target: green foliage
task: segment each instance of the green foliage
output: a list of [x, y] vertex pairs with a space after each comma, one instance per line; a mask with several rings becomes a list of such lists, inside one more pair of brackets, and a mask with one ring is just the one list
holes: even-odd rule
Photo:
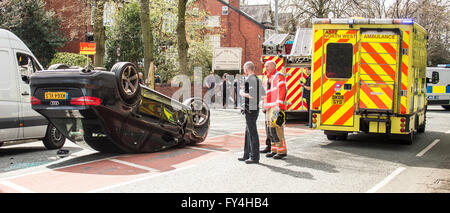
[[[117, 11], [114, 18], [115, 24], [110, 28], [106, 32], [107, 36], [106, 47], [107, 56], [105, 65], [107, 69], [110, 69], [116, 62], [121, 61], [128, 61], [136, 64], [139, 62], [141, 62], [144, 56], [142, 35], [141, 31], [140, 14], [140, 6], [138, 1], [134, 0], [129, 3], [125, 4], [124, 3], [124, 7]], [[120, 47], [120, 57], [117, 57], [116, 52], [117, 47]]]
[[[58, 54], [57, 52], [52, 60], [51, 59], [50, 65], [55, 64], [64, 64], [70, 66], [74, 66], [85, 67], [86, 65], [86, 56], [78, 54], [65, 52], [58, 52]], [[92, 65], [92, 62], [91, 58], [88, 58], [89, 64]]]
[[34, 54], [43, 66], [47, 66], [55, 53], [57, 48], [63, 47], [67, 40], [60, 32], [61, 20], [57, 17], [53, 11], [46, 11], [44, 7], [44, 2], [41, 0], [23, 0], [19, 1], [15, 0], [4, 0], [0, 2], [1, 13], [0, 18], [0, 27], [9, 30], [21, 38]]

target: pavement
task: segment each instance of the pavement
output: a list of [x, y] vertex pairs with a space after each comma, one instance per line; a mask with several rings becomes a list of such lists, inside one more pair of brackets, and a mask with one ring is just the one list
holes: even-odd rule
[[[6, 145], [0, 149], [0, 192], [175, 192], [188, 193], [205, 192], [244, 193], [287, 192], [326, 193], [335, 192], [340, 193], [407, 192], [450, 193], [450, 122], [450, 112], [443, 110], [439, 107], [429, 107], [426, 133], [416, 135], [413, 145], [404, 145], [383, 136], [360, 134], [350, 134], [347, 141], [328, 141], [322, 131], [309, 129], [302, 120], [289, 121], [285, 129], [288, 156], [282, 160], [276, 160], [262, 155], [260, 163], [249, 165], [237, 160], [243, 153], [245, 120], [238, 110], [227, 110], [215, 109], [211, 111], [211, 127], [206, 141], [194, 146], [178, 147], [161, 152], [138, 154], [104, 154], [81, 148], [67, 140], [64, 148], [70, 150], [70, 155], [65, 158], [57, 158], [55, 150], [46, 150], [40, 141], [21, 144]], [[265, 146], [264, 114], [260, 113], [258, 125], [261, 148]]]

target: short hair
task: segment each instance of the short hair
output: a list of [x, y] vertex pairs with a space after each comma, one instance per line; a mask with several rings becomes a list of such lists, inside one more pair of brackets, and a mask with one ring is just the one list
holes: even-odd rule
[[270, 64], [270, 63], [273, 64], [273, 67], [276, 68], [276, 64], [273, 60], [270, 60], [266, 61], [265, 65]]
[[244, 70], [246, 68], [252, 71], [256, 70], [255, 69], [255, 65], [252, 63], [254, 62], [248, 61], [244, 64], [243, 68], [244, 66]]

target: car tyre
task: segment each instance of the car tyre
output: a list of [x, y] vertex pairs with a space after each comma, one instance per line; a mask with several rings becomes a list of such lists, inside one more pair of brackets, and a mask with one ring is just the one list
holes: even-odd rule
[[119, 92], [121, 97], [126, 103], [131, 104], [135, 104], [139, 98], [140, 90], [141, 89], [139, 83], [138, 71], [137, 67], [133, 64], [129, 62], [118, 62], [112, 67], [111, 71], [115, 73], [116, 80]]
[[192, 114], [193, 130], [194, 128], [193, 132], [189, 133], [191, 135], [190, 140], [191, 141], [184, 141], [185, 144], [190, 145], [204, 141], [208, 132], [210, 123], [210, 112], [209, 108], [205, 102], [201, 99], [197, 98], [192, 98], [187, 100], [182, 104], [189, 106], [191, 109], [193, 113]]
[[44, 146], [48, 149], [51, 150], [56, 149], [60, 149], [64, 144], [66, 139], [64, 135], [51, 124], [49, 124], [47, 128], [46, 136], [44, 137], [43, 142]]

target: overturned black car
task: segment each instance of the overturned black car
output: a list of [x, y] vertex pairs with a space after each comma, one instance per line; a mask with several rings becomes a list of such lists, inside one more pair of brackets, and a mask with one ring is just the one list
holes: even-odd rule
[[210, 112], [208, 107], [200, 98], [191, 98], [182, 103], [172, 99], [139, 83], [137, 67], [133, 64], [128, 62], [119, 62], [112, 67], [111, 72], [98, 70], [74, 69], [50, 70], [37, 72], [31, 76], [30, 83], [32, 96], [31, 98], [32, 108], [44, 116], [61, 132], [70, 140], [80, 145], [89, 147], [100, 152], [120, 152], [135, 153], [159, 151], [180, 144], [194, 144], [204, 141], [208, 133], [210, 121]]

